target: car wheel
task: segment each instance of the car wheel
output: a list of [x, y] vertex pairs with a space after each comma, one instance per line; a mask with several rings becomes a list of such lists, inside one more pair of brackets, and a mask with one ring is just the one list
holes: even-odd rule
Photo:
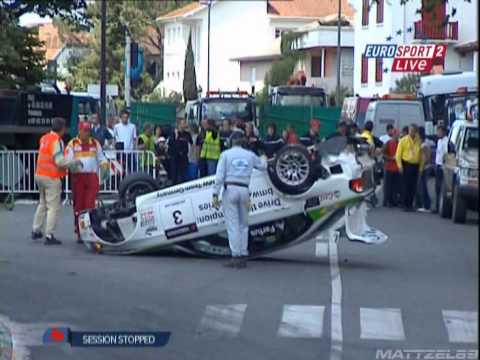
[[314, 181], [313, 166], [308, 150], [304, 147], [299, 145], [293, 145], [289, 146], [286, 146], [278, 151], [269, 168], [269, 173], [271, 181], [278, 190], [286, 194], [296, 195], [307, 191], [312, 185]]
[[159, 189], [157, 182], [149, 175], [145, 173], [134, 173], [126, 176], [121, 183], [118, 191], [120, 200], [127, 203], [135, 202], [136, 197], [151, 192], [155, 191]]
[[456, 185], [454, 188], [452, 218], [455, 223], [465, 223], [466, 219], [466, 205], [465, 200], [459, 193], [458, 188]]
[[439, 213], [442, 218], [447, 218], [451, 217], [452, 209], [451, 200], [448, 196], [446, 187], [445, 182], [443, 182], [440, 195], [439, 204]]

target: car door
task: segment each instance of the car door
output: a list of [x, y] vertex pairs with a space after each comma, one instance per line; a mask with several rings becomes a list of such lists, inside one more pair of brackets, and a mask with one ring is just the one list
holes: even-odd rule
[[453, 178], [455, 170], [457, 166], [456, 150], [458, 149], [457, 145], [461, 136], [462, 128], [459, 126], [454, 126], [451, 131], [448, 140], [448, 151], [444, 159], [444, 180], [447, 187], [448, 191], [452, 191], [453, 187]]

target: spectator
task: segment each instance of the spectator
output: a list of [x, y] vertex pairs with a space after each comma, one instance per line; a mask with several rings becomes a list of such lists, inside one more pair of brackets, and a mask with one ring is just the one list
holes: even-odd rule
[[111, 116], [108, 116], [107, 121], [106, 128], [110, 135], [112, 139], [112, 141], [110, 145], [109, 144], [109, 148], [113, 148], [114, 146], [114, 127], [116, 123], [116, 120], [114, 116], [113, 115], [109, 115]]
[[190, 133], [192, 137], [192, 143], [189, 148], [189, 156], [188, 154], [189, 162], [187, 174], [188, 176], [188, 180], [193, 180], [198, 178], [199, 170], [198, 166], [199, 156], [199, 150], [197, 146], [197, 141], [199, 134], [198, 126], [193, 123], [190, 127]]
[[232, 133], [231, 124], [229, 119], [225, 119], [222, 123], [222, 127], [220, 131], [220, 132], [221, 145], [222, 151], [227, 149], [230, 147], [229, 144], [229, 140]]
[[282, 138], [283, 138], [285, 143], [291, 145], [296, 144], [300, 144], [300, 140], [294, 128], [290, 123], [283, 132], [282, 134]]
[[310, 128], [308, 132], [298, 140], [305, 146], [311, 146], [316, 144], [320, 142], [319, 133], [320, 135], [320, 129], [321, 125], [319, 120], [313, 118], [310, 122]]
[[181, 120], [174, 132], [169, 138], [167, 143], [169, 159], [169, 175], [173, 184], [179, 184], [185, 181], [187, 177], [189, 145], [193, 144], [191, 135], [187, 130], [187, 124], [185, 120]]
[[421, 141], [418, 135], [418, 127], [414, 124], [410, 124], [408, 136], [407, 135], [400, 139], [396, 153], [396, 160], [401, 176], [403, 186], [402, 197], [403, 206], [405, 211], [413, 211], [413, 201], [415, 197], [419, 173], [423, 172], [423, 159], [421, 145]]
[[[146, 122], [143, 127], [144, 131], [139, 135], [137, 149], [150, 152], [155, 153], [155, 137], [153, 131], [153, 126], [150, 122]], [[153, 172], [154, 163], [154, 159], [150, 153], [141, 154], [141, 169], [149, 173]]]
[[385, 177], [384, 178], [384, 206], [389, 207], [394, 207], [399, 205], [400, 195], [400, 173], [395, 158], [399, 140], [399, 130], [394, 128], [391, 132], [391, 138], [383, 146], [384, 170]]
[[443, 183], [443, 161], [444, 157], [447, 152], [448, 148], [448, 141], [446, 129], [444, 126], [440, 125], [441, 126], [437, 126], [437, 141], [435, 159], [435, 186], [436, 200], [435, 198], [436, 206], [433, 212], [439, 212], [439, 202], [441, 190]]
[[285, 143], [284, 139], [281, 138], [277, 133], [276, 123], [270, 123], [267, 127], [267, 134], [265, 138], [262, 143], [262, 147], [264, 152], [268, 159], [273, 158], [275, 154]]
[[115, 148], [118, 150], [123, 150], [124, 152], [121, 157], [122, 162], [127, 172], [133, 172], [136, 168], [136, 162], [135, 155], [131, 150], [135, 150], [137, 139], [137, 134], [135, 125], [129, 122], [129, 113], [127, 110], [123, 110], [121, 114], [121, 121], [114, 126], [114, 130]]
[[394, 128], [395, 127], [391, 124], [387, 124], [386, 129], [386, 133], [379, 138], [382, 143], [382, 144], [386, 144], [391, 138], [393, 134]]
[[239, 132], [243, 135], [245, 135], [245, 122], [243, 119], [237, 118], [236, 120], [235, 118], [234, 125], [232, 131], [232, 136], [234, 132]]
[[161, 173], [165, 178], [166, 173], [168, 175], [169, 164], [168, 161], [168, 151], [166, 141], [167, 138], [162, 127], [158, 125], [155, 129], [155, 153], [157, 160], [157, 172], [160, 176]]
[[[205, 116], [201, 121], [199, 134], [198, 135], [197, 139], [196, 144], [195, 143], [198, 153], [201, 150], [205, 136], [206, 130], [208, 126], [207, 124], [208, 120]], [[207, 176], [207, 167], [205, 159], [203, 159], [199, 158], [198, 164], [199, 168], [199, 177], [203, 177]]]
[[247, 141], [246, 148], [251, 151], [255, 153], [258, 157], [259, 153], [259, 149], [260, 143], [258, 137], [255, 135], [253, 123], [250, 122], [245, 124], [245, 136]]
[[357, 123], [353, 122], [352, 122], [350, 126], [349, 132], [350, 136], [356, 136], [360, 134], [360, 132]]
[[220, 134], [217, 128], [214, 120], [209, 119], [207, 122], [207, 126], [203, 143], [200, 153], [200, 158], [204, 160], [206, 164], [207, 172], [207, 176], [215, 174], [218, 161], [221, 151], [221, 145]]
[[434, 145], [432, 141], [426, 138], [425, 129], [423, 126], [419, 128], [419, 136], [421, 143], [421, 147], [423, 159], [424, 169], [420, 174], [416, 196], [416, 202], [417, 210], [421, 212], [430, 212], [431, 206], [431, 199], [428, 190], [428, 185], [427, 187], [429, 170], [431, 169], [431, 159], [432, 161], [431, 150], [432, 146]]
[[373, 146], [375, 145], [374, 140], [373, 133], [372, 135], [373, 127], [373, 122], [371, 121], [367, 121], [364, 126], [364, 129], [362, 133], [361, 132], [361, 137], [365, 139], [369, 144]]
[[339, 121], [336, 126], [336, 132], [326, 137], [326, 140], [336, 137], [338, 137], [347, 136], [348, 132], [348, 130], [347, 123], [344, 121]]
[[409, 128], [408, 126], [404, 126], [402, 129], [400, 136], [400, 139], [404, 137], [405, 136], [407, 136], [409, 132]]
[[91, 116], [92, 131], [91, 132], [92, 137], [96, 139], [102, 147], [110, 147], [113, 142], [113, 137], [107, 129], [107, 128], [100, 123], [100, 118], [98, 114], [94, 112]]

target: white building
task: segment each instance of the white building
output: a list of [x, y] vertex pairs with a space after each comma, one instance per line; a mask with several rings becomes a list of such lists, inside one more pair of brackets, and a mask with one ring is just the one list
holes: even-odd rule
[[[355, 12], [354, 22], [355, 34], [355, 64], [354, 91], [361, 96], [383, 95], [394, 89], [396, 80], [403, 77], [406, 73], [394, 73], [390, 72], [393, 59], [365, 59], [362, 55], [367, 44], [384, 44], [439, 43], [448, 45], [443, 70], [447, 72], [454, 71], [478, 71], [478, 14], [478, 1], [450, 0], [448, 2], [432, 0], [411, 0], [402, 5], [400, 0], [349, 0]], [[425, 12], [425, 7], [433, 9]], [[370, 11], [367, 11], [370, 3]]]
[[[210, 90], [233, 90], [237, 89], [250, 90], [253, 84], [258, 91], [263, 85], [263, 80], [273, 61], [280, 57], [279, 45], [282, 32], [299, 28], [319, 19], [337, 12], [338, 0], [265, 0], [261, 1], [240, 0], [236, 1], [214, 1], [211, 6], [210, 19]], [[164, 46], [164, 68], [163, 81], [160, 85], [167, 94], [171, 91], [182, 92], [185, 54], [189, 34], [192, 33], [192, 44], [195, 60], [197, 83], [205, 92], [207, 88], [208, 30], [208, 6], [195, 2], [165, 15], [157, 20], [163, 25], [165, 37]], [[353, 14], [346, 0], [342, 0], [342, 7], [347, 15]], [[252, 61], [248, 61], [249, 56]]]

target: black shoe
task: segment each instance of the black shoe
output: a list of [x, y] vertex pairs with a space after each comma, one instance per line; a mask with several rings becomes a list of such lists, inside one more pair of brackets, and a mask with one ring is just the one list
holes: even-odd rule
[[44, 245], [61, 245], [62, 243], [61, 241], [57, 239], [52, 235], [48, 236], [46, 236], [45, 239]]
[[40, 231], [32, 231], [31, 236], [32, 240], [37, 240], [43, 237], [43, 233]]
[[223, 264], [224, 267], [231, 268], [237, 268], [238, 266], [238, 259], [236, 258], [231, 258], [230, 260]]

